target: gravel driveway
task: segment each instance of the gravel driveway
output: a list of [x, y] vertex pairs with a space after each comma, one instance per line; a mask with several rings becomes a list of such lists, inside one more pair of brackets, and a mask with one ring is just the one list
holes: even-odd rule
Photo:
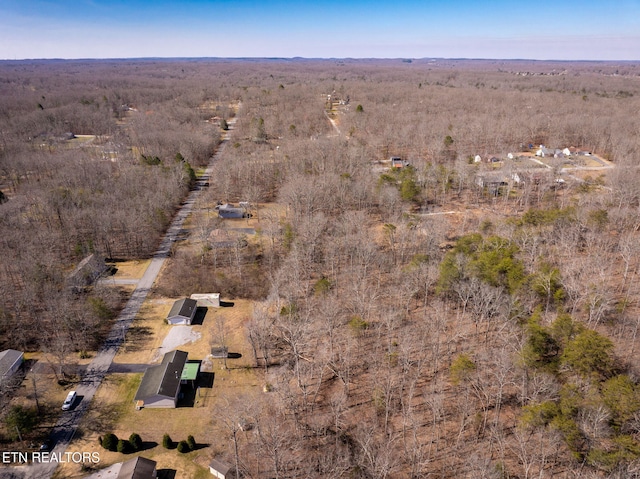
[[182, 345], [195, 342], [201, 338], [201, 333], [194, 331], [191, 326], [181, 325], [173, 326], [166, 336], [161, 346], [155, 354], [151, 362], [159, 361], [163, 357], [165, 353], [175, 350]]

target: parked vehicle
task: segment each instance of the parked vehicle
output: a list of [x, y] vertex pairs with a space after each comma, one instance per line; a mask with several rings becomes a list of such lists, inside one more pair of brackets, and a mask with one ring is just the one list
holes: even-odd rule
[[46, 438], [41, 444], [39, 448], [40, 451], [49, 451], [52, 447], [52, 442], [50, 438]]
[[77, 395], [76, 391], [70, 391], [67, 396], [62, 406], [62, 410], [70, 410], [73, 405], [77, 396]]

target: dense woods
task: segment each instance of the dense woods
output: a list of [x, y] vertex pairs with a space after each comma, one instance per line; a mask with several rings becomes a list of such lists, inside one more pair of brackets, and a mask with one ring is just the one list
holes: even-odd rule
[[[463, 61], [176, 61], [0, 63], [0, 223], [0, 341], [3, 347], [48, 351], [56, 356], [94, 348], [122, 301], [109, 287], [68, 288], [68, 276], [90, 252], [110, 260], [149, 257], [196, 173], [210, 160], [228, 120], [237, 116], [232, 139], [215, 167], [202, 204], [247, 201], [260, 222], [257, 239], [222, 252], [215, 248], [176, 249], [169, 265], [173, 274], [158, 285], [158, 292], [173, 296], [213, 290], [256, 301], [246, 332], [269, 393], [262, 403], [231, 405], [224, 415], [230, 437], [228, 459], [248, 477], [466, 477], [507, 478], [558, 477], [637, 477], [640, 473], [640, 371], [638, 367], [640, 212], [640, 68], [639, 64]], [[614, 166], [566, 168], [562, 161], [548, 158], [547, 166], [523, 172], [525, 160], [507, 163], [507, 155], [535, 151], [540, 145], [589, 151]], [[527, 179], [488, 189], [477, 178], [496, 173], [496, 166], [473, 158], [497, 156], [502, 170]], [[238, 435], [238, 418], [255, 417], [252, 433]], [[193, 226], [189, 234], [205, 238], [216, 224]], [[394, 170], [383, 162], [393, 155], [409, 164]]]

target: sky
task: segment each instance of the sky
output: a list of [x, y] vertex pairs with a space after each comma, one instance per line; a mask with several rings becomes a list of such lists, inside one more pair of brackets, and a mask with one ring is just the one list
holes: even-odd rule
[[640, 0], [407, 0], [342, 0], [261, 0], [0, 0], [0, 60], [57, 58], [70, 59], [88, 58], [199, 57], [407, 58], [476, 58], [558, 60], [640, 60]]

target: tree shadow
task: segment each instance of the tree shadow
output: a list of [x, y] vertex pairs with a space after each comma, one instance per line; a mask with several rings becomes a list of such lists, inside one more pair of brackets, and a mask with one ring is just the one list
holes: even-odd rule
[[158, 469], [157, 472], [157, 479], [175, 479], [177, 471], [172, 469]]
[[204, 319], [208, 311], [208, 307], [202, 307], [198, 306], [196, 310], [194, 317], [191, 322], [192, 325], [202, 325], [204, 321]]
[[220, 307], [232, 307], [236, 304], [234, 302], [224, 301], [220, 301]]
[[212, 444], [206, 443], [196, 443], [193, 450], [195, 451], [209, 447]]
[[143, 441], [140, 448], [140, 451], [144, 451], [152, 449], [158, 446], [158, 443], [154, 441]]
[[146, 342], [153, 336], [153, 332], [151, 328], [146, 326], [132, 326], [128, 329], [127, 333], [126, 350], [132, 352], [142, 350]]

